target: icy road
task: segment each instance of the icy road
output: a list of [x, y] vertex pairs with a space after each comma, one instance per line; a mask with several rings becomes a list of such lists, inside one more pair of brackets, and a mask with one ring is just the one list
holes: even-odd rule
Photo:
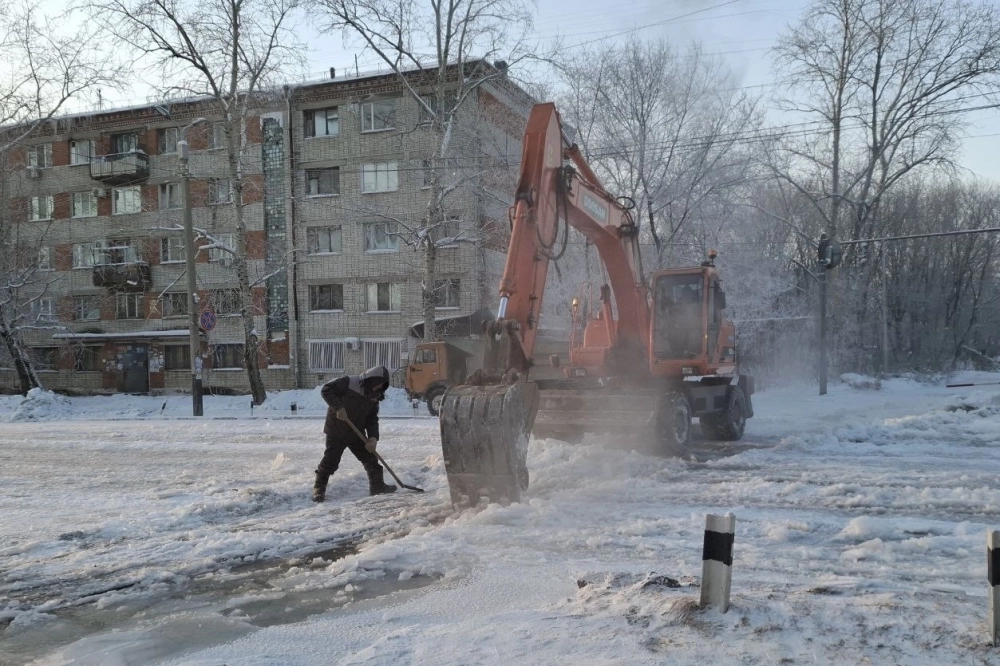
[[[0, 664], [370, 665], [563, 664], [1000, 664], [1000, 649], [988, 646], [985, 533], [1000, 528], [1000, 392], [991, 387], [957, 390], [900, 378], [875, 389], [839, 383], [822, 399], [811, 385], [769, 390], [755, 396], [756, 415], [738, 447], [699, 441], [687, 459], [661, 459], [629, 451], [628, 442], [588, 440], [582, 445], [533, 440], [529, 457], [531, 486], [525, 503], [452, 512], [434, 419], [386, 418], [380, 450], [404, 481], [428, 490], [368, 499], [361, 466], [347, 454], [321, 506], [308, 501], [312, 472], [322, 452], [320, 405], [312, 391], [278, 393], [251, 420], [244, 399], [208, 397], [207, 419], [184, 419], [184, 399], [128, 398], [0, 398]], [[705, 513], [737, 515], [732, 607], [727, 614], [697, 610]], [[409, 416], [409, 407], [397, 400], [385, 411]], [[963, 378], [998, 382], [998, 375], [967, 375]], [[298, 402], [297, 418], [287, 418], [289, 401]]]

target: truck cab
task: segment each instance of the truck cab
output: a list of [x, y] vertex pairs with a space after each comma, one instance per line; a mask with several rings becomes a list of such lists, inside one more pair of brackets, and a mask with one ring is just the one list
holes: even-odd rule
[[425, 342], [417, 345], [413, 359], [406, 369], [404, 386], [410, 399], [426, 401], [430, 415], [438, 416], [443, 395], [449, 386], [464, 382], [468, 373], [468, 359], [473, 355], [448, 342]]

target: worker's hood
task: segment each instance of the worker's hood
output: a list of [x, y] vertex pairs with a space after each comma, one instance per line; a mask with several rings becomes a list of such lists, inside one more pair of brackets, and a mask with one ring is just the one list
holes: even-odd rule
[[384, 400], [385, 395], [385, 391], [389, 386], [390, 379], [390, 374], [388, 370], [385, 366], [375, 366], [358, 375], [352, 375], [349, 379], [349, 389], [361, 395], [371, 399]]
[[374, 398], [380, 401], [385, 399], [385, 391], [389, 388], [390, 376], [388, 369], [384, 366], [373, 366], [360, 375], [361, 384], [366, 397]]

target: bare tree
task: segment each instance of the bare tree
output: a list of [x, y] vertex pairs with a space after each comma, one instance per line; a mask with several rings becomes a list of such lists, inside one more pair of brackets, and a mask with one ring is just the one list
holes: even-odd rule
[[752, 161], [748, 142], [762, 122], [756, 100], [746, 93], [734, 89], [722, 62], [705, 55], [697, 44], [680, 54], [665, 42], [647, 43], [632, 39], [623, 45], [599, 52], [576, 54], [563, 69], [566, 90], [561, 97], [565, 117], [578, 131], [578, 142], [610, 188], [633, 201], [637, 225], [647, 230], [657, 250], [657, 262], [662, 264], [666, 248], [694, 221], [712, 221], [716, 227], [729, 198], [753, 176]]
[[[994, 91], [1000, 72], [1000, 12], [995, 5], [927, 0], [816, 0], [799, 22], [782, 37], [776, 51], [777, 61], [785, 73], [790, 94], [783, 106], [807, 119], [800, 131], [785, 131], [784, 151], [787, 158], [774, 174], [809, 198], [823, 230], [832, 236], [854, 239], [867, 232], [868, 219], [885, 194], [910, 174], [932, 167], [951, 166], [963, 124], [961, 112], [982, 103], [986, 92]], [[850, 211], [843, 221], [841, 210]]]
[[[107, 84], [117, 78], [107, 58], [94, 49], [93, 31], [86, 25], [76, 30], [65, 30], [66, 18], [43, 14], [39, 3], [24, 0], [6, 5], [0, 16], [0, 201], [10, 202], [24, 195], [25, 140], [36, 136], [55, 117], [67, 111], [70, 104], [98, 86]], [[46, 223], [27, 225], [27, 210], [5, 205], [0, 208], [0, 344], [13, 363], [20, 392], [25, 393], [41, 384], [25, 339], [26, 333], [33, 328], [48, 327], [47, 315], [38, 309], [52, 278], [40, 271], [44, 241], [48, 228]]]
[[395, 74], [403, 90], [420, 105], [424, 118], [415, 130], [429, 133], [431, 147], [421, 159], [425, 175], [426, 197], [421, 218], [400, 225], [402, 240], [423, 253], [422, 307], [425, 339], [436, 339], [435, 319], [437, 276], [436, 261], [438, 248], [464, 239], [448, 230], [451, 202], [482, 180], [483, 172], [506, 167], [507, 152], [490, 151], [485, 130], [482, 92], [487, 83], [507, 87], [509, 69], [530, 56], [526, 36], [532, 21], [524, 0], [424, 0], [409, 2], [394, 0], [312, 0], [326, 15], [329, 31], [342, 30], [346, 37], [357, 39]]
[[163, 76], [159, 89], [165, 97], [192, 97], [213, 102], [221, 119], [224, 136], [232, 207], [236, 222], [236, 246], [233, 253], [233, 264], [239, 285], [244, 338], [244, 360], [253, 401], [260, 405], [266, 398], [266, 390], [260, 373], [259, 352], [260, 347], [251, 288], [262, 279], [253, 275], [247, 253], [248, 227], [244, 208], [248, 179], [259, 166], [259, 155], [250, 155], [247, 143], [248, 121], [253, 112], [272, 101], [282, 74], [301, 62], [299, 49], [290, 28], [298, 0], [94, 0], [90, 8], [121, 43], [131, 48], [140, 58], [138, 65]]

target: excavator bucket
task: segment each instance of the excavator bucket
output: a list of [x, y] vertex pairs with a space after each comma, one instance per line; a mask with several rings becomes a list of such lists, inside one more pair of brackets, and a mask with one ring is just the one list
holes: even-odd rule
[[474, 506], [484, 499], [489, 502], [511, 503], [519, 501], [521, 492], [528, 487], [528, 475], [526, 463], [528, 441], [537, 408], [537, 389], [533, 384], [520, 381], [513, 384], [480, 386], [466, 385], [450, 387], [444, 396], [440, 416], [440, 423], [443, 454], [453, 504], [457, 506]]

